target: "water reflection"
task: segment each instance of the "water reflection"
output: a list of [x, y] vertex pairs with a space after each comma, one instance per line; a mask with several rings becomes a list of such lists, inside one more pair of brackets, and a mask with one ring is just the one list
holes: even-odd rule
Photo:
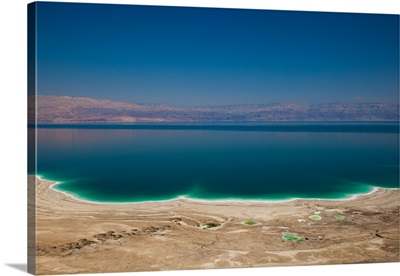
[[79, 194], [86, 198], [109, 201], [126, 201], [147, 198], [161, 198], [189, 194], [194, 197], [215, 198], [248, 198], [283, 197], [301, 195], [308, 197], [316, 197], [365, 190], [365, 185], [379, 185], [391, 187], [398, 185], [399, 163], [398, 133], [306, 132], [230, 131], [205, 130], [109, 129], [38, 128], [38, 172], [56, 179], [77, 179], [63, 186], [63, 189]]

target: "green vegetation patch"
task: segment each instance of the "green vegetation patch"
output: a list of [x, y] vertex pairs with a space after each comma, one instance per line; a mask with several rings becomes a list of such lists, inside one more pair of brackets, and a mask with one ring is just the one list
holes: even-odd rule
[[335, 215], [335, 219], [340, 220], [346, 219], [345, 218], [345, 216], [343, 215]]
[[259, 224], [258, 222], [249, 220], [247, 221], [242, 222], [246, 225], [251, 226]]
[[285, 233], [282, 235], [282, 239], [287, 240], [285, 241], [301, 242], [304, 240], [296, 235], [297, 234], [291, 233]]
[[310, 219], [315, 220], [320, 220], [323, 218], [321, 216], [317, 215], [313, 215], [309, 216]]
[[220, 223], [213, 222], [204, 224], [202, 225], [207, 228], [212, 228], [221, 226], [221, 225]]

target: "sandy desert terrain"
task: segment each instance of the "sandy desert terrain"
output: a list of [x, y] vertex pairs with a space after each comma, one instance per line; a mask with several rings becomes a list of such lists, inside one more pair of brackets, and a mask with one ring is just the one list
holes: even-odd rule
[[32, 252], [36, 252], [36, 274], [56, 274], [189, 269], [276, 266], [384, 262], [399, 262], [399, 189], [377, 189], [371, 193], [357, 196], [347, 200], [297, 200], [277, 202], [226, 202], [197, 201], [181, 198], [169, 201], [128, 204], [103, 204], [77, 200], [72, 197], [51, 188], [54, 183], [30, 176], [28, 180], [29, 189], [36, 189], [36, 244]]

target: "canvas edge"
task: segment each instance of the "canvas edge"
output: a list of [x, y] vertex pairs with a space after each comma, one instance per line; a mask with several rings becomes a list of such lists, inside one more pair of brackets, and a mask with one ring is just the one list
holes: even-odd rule
[[[28, 126], [27, 135], [28, 159], [27, 170], [27, 174], [31, 171], [36, 171], [36, 96], [36, 26], [36, 9], [37, 3], [34, 2], [27, 5], [27, 53], [28, 57], [27, 72], [27, 128]], [[28, 198], [27, 207], [27, 224], [28, 222], [27, 235], [28, 245], [27, 252], [27, 272], [31, 274], [36, 274], [36, 184], [36, 180], [32, 181], [31, 182], [27, 176], [27, 194]]]

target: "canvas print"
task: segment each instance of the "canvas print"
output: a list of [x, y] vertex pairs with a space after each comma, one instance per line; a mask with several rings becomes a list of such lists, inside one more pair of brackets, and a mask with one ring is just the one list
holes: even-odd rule
[[399, 15], [156, 6], [35, 2], [28, 5], [28, 211], [28, 254], [29, 272], [37, 274], [61, 274], [253, 267], [399, 262]]

